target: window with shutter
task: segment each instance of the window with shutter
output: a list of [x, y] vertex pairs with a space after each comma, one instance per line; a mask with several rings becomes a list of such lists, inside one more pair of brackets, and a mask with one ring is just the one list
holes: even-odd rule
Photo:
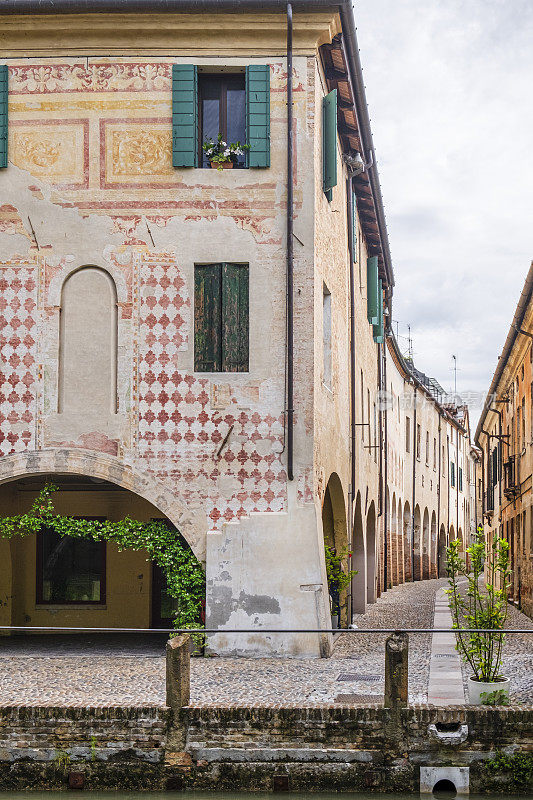
[[248, 167], [266, 168], [270, 166], [270, 65], [248, 65], [246, 69], [246, 109], [247, 131], [247, 142], [250, 146], [248, 153]]
[[323, 156], [323, 189], [329, 202], [332, 198], [332, 188], [337, 185], [337, 90], [335, 89], [323, 98], [322, 134]]
[[378, 263], [378, 259], [376, 256], [368, 257], [367, 264], [367, 315], [369, 323], [376, 326], [379, 322], [378, 300], [379, 292]]
[[377, 300], [378, 306], [378, 323], [373, 325], [373, 336], [375, 343], [382, 344], [384, 340], [384, 327], [383, 304], [383, 295], [382, 280], [378, 279], [378, 296]]
[[172, 70], [172, 162], [174, 167], [196, 167], [198, 163], [198, 150], [197, 146], [198, 134], [198, 106], [197, 69], [196, 65], [174, 64]]
[[450, 468], [450, 478], [451, 486], [455, 488], [455, 463], [451, 461]]
[[0, 65], [0, 168], [6, 168], [8, 165], [8, 69], [7, 65]]
[[249, 353], [249, 270], [246, 264], [219, 263], [195, 265], [195, 291], [194, 330], [195, 352], [194, 356], [195, 372], [241, 372], [248, 371]]

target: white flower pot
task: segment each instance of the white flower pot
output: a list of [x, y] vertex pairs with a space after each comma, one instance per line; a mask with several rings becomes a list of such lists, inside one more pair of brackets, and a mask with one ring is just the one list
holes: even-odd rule
[[332, 629], [337, 629], [339, 626], [339, 615], [331, 615], [331, 625]]
[[491, 693], [497, 691], [505, 691], [509, 698], [510, 678], [504, 678], [503, 680], [490, 682], [481, 682], [469, 677], [468, 680], [468, 687], [469, 703], [472, 705], [482, 705], [481, 694], [484, 693]]

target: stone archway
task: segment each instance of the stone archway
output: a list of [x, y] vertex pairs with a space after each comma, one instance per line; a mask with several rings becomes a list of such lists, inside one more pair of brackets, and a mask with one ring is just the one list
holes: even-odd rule
[[434, 578], [438, 577], [437, 556], [437, 524], [435, 511], [433, 510], [431, 520], [431, 530], [430, 541], [431, 545], [429, 561], [429, 577]]
[[391, 535], [390, 533], [391, 551], [390, 557], [391, 567], [390, 581], [393, 586], [398, 584], [398, 547], [397, 524], [398, 520], [397, 515], [397, 502], [395, 493], [393, 493], [391, 508]]
[[402, 503], [401, 499], [398, 500], [397, 519], [397, 553], [398, 575], [398, 582], [399, 584], [403, 583], [405, 579], [404, 570], [404, 547], [403, 526]]
[[413, 561], [412, 570], [412, 580], [421, 580], [421, 513], [420, 508], [417, 504], [414, 511], [413, 529], [412, 534], [412, 557]]
[[421, 553], [421, 579], [427, 580], [430, 575], [429, 568], [430, 570], [430, 532], [429, 513], [427, 507], [424, 511], [422, 528]]
[[367, 587], [367, 603], [375, 603], [377, 599], [377, 576], [376, 529], [376, 515], [374, 502], [372, 502], [367, 514], [366, 525], [366, 537], [367, 557], [366, 561]]
[[404, 507], [403, 516], [403, 541], [404, 563], [404, 581], [413, 580], [412, 565], [412, 523], [411, 512], [409, 502], [406, 502]]
[[[340, 479], [337, 473], [332, 473], [327, 483], [322, 510], [322, 520], [324, 543], [335, 550], [337, 554], [347, 551], [348, 547], [347, 520], [344, 493]], [[343, 591], [339, 597], [334, 587], [328, 587], [330, 591], [330, 604], [332, 604], [332, 615], [340, 607], [340, 622], [344, 625], [349, 624], [348, 615], [347, 592]], [[344, 567], [348, 569], [348, 563]]]
[[112, 456], [78, 448], [50, 448], [36, 451], [26, 451], [0, 458], [0, 484], [35, 475], [78, 475], [107, 481], [140, 496], [158, 509], [179, 531], [200, 561], [205, 561], [205, 531], [191, 513], [176, 497], [175, 493], [160, 481], [149, 474], [129, 465]]
[[355, 506], [353, 530], [353, 569], [357, 571], [352, 580], [352, 601], [353, 613], [360, 614], [365, 612], [366, 608], [366, 570], [365, 545], [361, 498], [360, 492], [358, 492]]
[[438, 577], [442, 578], [447, 576], [446, 557], [446, 547], [447, 547], [445, 526], [442, 524], [439, 532], [437, 556], [437, 565]]

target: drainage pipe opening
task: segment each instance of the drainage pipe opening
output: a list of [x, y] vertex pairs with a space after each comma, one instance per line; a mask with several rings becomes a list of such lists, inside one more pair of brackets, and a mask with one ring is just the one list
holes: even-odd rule
[[452, 781], [448, 779], [441, 779], [434, 785], [432, 795], [438, 800], [450, 800], [457, 796], [457, 792], [456, 787]]

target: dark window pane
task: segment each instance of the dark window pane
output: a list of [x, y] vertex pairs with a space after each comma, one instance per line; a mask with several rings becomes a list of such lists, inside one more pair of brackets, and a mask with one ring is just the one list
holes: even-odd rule
[[41, 601], [45, 603], [71, 603], [102, 602], [103, 576], [103, 543], [60, 536], [53, 530], [45, 530], [41, 535]]
[[[243, 145], [246, 140], [245, 109], [245, 92], [244, 87], [228, 87], [227, 96], [227, 141], [230, 143], [240, 141]], [[244, 166], [245, 162], [244, 155], [239, 157], [238, 162], [238, 166]]]

